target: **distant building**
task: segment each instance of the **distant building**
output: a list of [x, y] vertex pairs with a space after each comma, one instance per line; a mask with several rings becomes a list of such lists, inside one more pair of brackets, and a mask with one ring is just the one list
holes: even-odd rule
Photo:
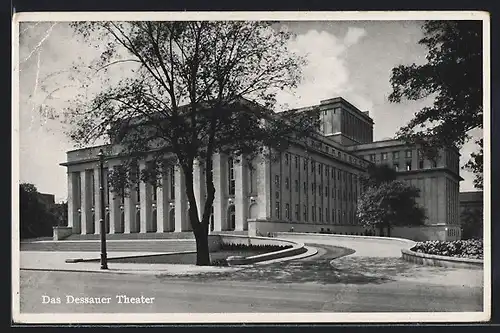
[[470, 191], [468, 192], [461, 192], [459, 193], [460, 203], [460, 212], [462, 213], [463, 211], [468, 209], [473, 210], [477, 209], [481, 211], [483, 210], [483, 191]]
[[[373, 141], [373, 121], [368, 112], [362, 112], [341, 97], [321, 101], [319, 105], [297, 110], [303, 112], [319, 107], [321, 111], [321, 124], [317, 137], [308, 141], [307, 145], [294, 143], [275, 162], [260, 157], [251, 168], [246, 164], [235, 163], [229, 156], [219, 155], [214, 157], [213, 175], [216, 194], [210, 226], [210, 231], [247, 231], [252, 235], [278, 231], [317, 232], [328, 229], [335, 233], [361, 233], [366, 229], [359, 224], [355, 215], [357, 200], [361, 190], [359, 178], [366, 173], [369, 164], [388, 164], [398, 172], [398, 178], [416, 186], [422, 191], [419, 201], [427, 210], [428, 218], [424, 227], [397, 227], [391, 232], [392, 236], [409, 238], [417, 240], [436, 239], [460, 239], [459, 214], [459, 153], [456, 149], [442, 149], [437, 157], [431, 161], [423, 158], [416, 147], [394, 140]], [[130, 196], [121, 197], [105, 189], [106, 219], [110, 233], [180, 232], [191, 230], [187, 212], [188, 206], [186, 197], [184, 180], [179, 169], [171, 168], [163, 179], [163, 186], [157, 188], [141, 182]], [[68, 167], [68, 225], [78, 234], [99, 233], [100, 212], [97, 153], [100, 147], [108, 150], [112, 156], [114, 147], [110, 145], [69, 151], [67, 155], [67, 162], [60, 164]], [[194, 185], [200, 212], [205, 197], [204, 178], [205, 170], [200, 166], [195, 166]], [[107, 160], [107, 169], [120, 164], [119, 157]], [[142, 161], [138, 168], [145, 168], [147, 161]]]

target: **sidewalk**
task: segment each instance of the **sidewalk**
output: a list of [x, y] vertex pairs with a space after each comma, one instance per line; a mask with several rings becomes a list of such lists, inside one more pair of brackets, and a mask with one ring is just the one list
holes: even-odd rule
[[[252, 266], [250, 265], [226, 267], [218, 266], [201, 266], [182, 264], [150, 264], [128, 263], [116, 263], [112, 261], [108, 261], [108, 270], [100, 269], [100, 261], [90, 262], [85, 262], [67, 263], [66, 260], [71, 259], [100, 259], [100, 252], [59, 252], [37, 251], [20, 251], [20, 270], [27, 270], [56, 271], [81, 272], [106, 273], [122, 274], [169, 275], [194, 275], [204, 273], [212, 273], [233, 271], [237, 271]], [[307, 248], [308, 251], [300, 255], [263, 262], [254, 264], [262, 265], [267, 263], [278, 262], [301, 259], [316, 254], [317, 250], [313, 248]], [[108, 259], [116, 258], [120, 257], [158, 255], [158, 252], [113, 252], [108, 254]]]

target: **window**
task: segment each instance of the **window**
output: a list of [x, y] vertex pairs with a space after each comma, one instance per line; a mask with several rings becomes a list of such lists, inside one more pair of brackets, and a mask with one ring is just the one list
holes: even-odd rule
[[289, 207], [290, 209], [289, 204], [290, 203], [286, 203], [285, 208], [285, 213], [286, 219], [290, 220], [290, 214]]
[[327, 165], [325, 168], [326, 177], [330, 176], [329, 175], [329, 168]]
[[411, 163], [412, 165], [411, 161], [407, 161], [409, 162], [406, 162], [406, 171], [410, 171], [411, 169]]
[[305, 182], [303, 182], [303, 189], [304, 193], [307, 193], [307, 183]]
[[371, 162], [375, 162], [376, 156], [375, 154], [370, 154], [370, 160]]
[[299, 160], [298, 156], [295, 156], [295, 168], [297, 169], [299, 166]]
[[157, 201], [157, 187], [155, 183], [152, 187], [152, 201], [155, 202]]
[[298, 180], [295, 180], [295, 192], [298, 192], [299, 190], [299, 184]]
[[333, 168], [332, 170], [331, 177], [333, 179], [335, 179], [335, 170], [337, 169]]
[[329, 190], [328, 186], [325, 186], [325, 197], [328, 197], [329, 195]]
[[419, 169], [423, 169], [424, 167], [424, 160], [419, 160]]
[[311, 172], [314, 173], [315, 171], [315, 162], [313, 161], [311, 161]]
[[315, 183], [312, 183], [311, 188], [312, 186], [312, 193], [314, 196], [316, 188], [316, 187]]
[[277, 218], [279, 219], [280, 217], [280, 202], [278, 201], [276, 201], [275, 211], [276, 217]]
[[289, 155], [287, 152], [285, 155], [285, 164], [288, 165], [289, 163]]
[[234, 162], [232, 158], [229, 158], [228, 161], [228, 167], [229, 173], [228, 171], [229, 185], [229, 190], [228, 188], [229, 195], [234, 195], [235, 193], [235, 186], [234, 167]]
[[399, 163], [395, 163], [394, 162], [393, 167], [395, 171], [399, 171]]
[[276, 191], [275, 194], [276, 199], [279, 199], [280, 195], [280, 192], [278, 191]]
[[312, 209], [312, 221], [315, 222], [315, 207], [313, 204]]
[[303, 211], [304, 221], [307, 221], [308, 217], [307, 214], [308, 216], [307, 211], [307, 205], [304, 205], [303, 207]]
[[298, 222], [300, 215], [299, 208], [299, 204], [296, 204], [295, 207], [295, 218]]
[[250, 186], [250, 193], [254, 193], [255, 189], [254, 188], [254, 175], [255, 169], [254, 171], [253, 166], [250, 166], [249, 170]]
[[285, 182], [285, 186], [288, 191], [289, 188], [289, 179], [290, 178], [286, 177]]
[[328, 208], [325, 208], [325, 222], [329, 222], [329, 212]]
[[318, 185], [319, 195], [320, 196], [324, 195], [323, 194], [323, 189], [321, 185]]
[[382, 160], [384, 160], [384, 161], [388, 159], [388, 154], [386, 153], [382, 153]]
[[340, 180], [341, 180], [341, 170], [338, 170], [337, 175], [338, 176], [337, 179]]
[[335, 198], [335, 192], [336, 192], [334, 187], [333, 189], [332, 187], [332, 198], [336, 199]]
[[319, 174], [321, 175], [322, 174], [323, 166], [322, 164], [319, 164], [318, 171]]
[[399, 153], [400, 152], [396, 151], [394, 152], [393, 153], [393, 160], [398, 160], [399, 158]]
[[170, 195], [171, 199], [175, 199], [175, 172], [174, 167], [171, 167], [170, 170]]
[[305, 160], [304, 159], [303, 170], [307, 171], [308, 165], [307, 161]]
[[279, 175], [275, 175], [275, 184], [278, 188], [280, 184], [280, 179]]
[[341, 152], [338, 152], [338, 158], [341, 158]]
[[406, 150], [405, 154], [406, 158], [411, 158], [412, 156], [412, 151], [410, 150]]
[[322, 222], [323, 221], [322, 208], [320, 207], [318, 207], [318, 212], [319, 222]]

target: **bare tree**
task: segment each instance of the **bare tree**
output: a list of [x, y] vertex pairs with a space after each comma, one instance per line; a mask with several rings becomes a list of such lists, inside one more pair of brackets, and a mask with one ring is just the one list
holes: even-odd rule
[[[208, 228], [215, 191], [211, 172], [206, 172], [206, 199], [201, 219], [198, 212], [193, 183], [194, 162], [199, 161], [208, 170], [212, 170], [212, 157], [219, 152], [243, 161], [267, 152], [285, 150], [291, 141], [304, 139], [317, 129], [318, 112], [273, 112], [276, 92], [283, 89], [293, 89], [300, 80], [304, 60], [287, 50], [287, 43], [292, 36], [269, 22], [193, 22], [79, 22], [72, 25], [89, 42], [103, 47], [102, 55], [95, 64], [99, 70], [106, 71], [114, 64], [130, 63], [134, 68], [116, 84], [109, 85], [90, 99], [77, 102], [67, 111], [72, 125], [71, 138], [85, 146], [98, 138], [109, 137], [111, 143], [122, 148], [120, 154], [124, 162], [120, 174], [110, 177], [122, 187], [136, 182], [138, 176], [143, 181], [155, 182], [170, 163], [181, 167], [185, 179], [190, 221], [196, 240], [198, 265], [209, 265]], [[150, 169], [135, 175], [131, 167], [146, 155], [155, 162]]]

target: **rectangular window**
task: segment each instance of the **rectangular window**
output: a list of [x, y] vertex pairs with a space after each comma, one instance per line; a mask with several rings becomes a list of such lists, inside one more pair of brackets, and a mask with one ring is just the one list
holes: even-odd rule
[[297, 169], [299, 166], [299, 160], [298, 156], [295, 156], [295, 168]]
[[335, 198], [335, 192], [336, 192], [334, 187], [333, 189], [332, 187], [332, 198], [336, 199]]
[[410, 150], [406, 150], [405, 154], [406, 158], [411, 158], [412, 156], [412, 151]]
[[406, 162], [406, 171], [410, 171], [412, 166], [412, 165], [411, 161], [407, 161], [409, 162]]
[[335, 177], [336, 169], [334, 168], [332, 169], [331, 178], [334, 179], [335, 179]]
[[322, 222], [323, 221], [322, 208], [320, 207], [318, 207], [319, 222]]
[[329, 175], [329, 167], [327, 166], [325, 167], [326, 171], [325, 169], [326, 177], [330, 176]]
[[329, 219], [329, 212], [328, 208], [325, 208], [325, 222], [330, 222]]
[[395, 163], [394, 162], [393, 167], [395, 171], [399, 171], [399, 163]]
[[289, 188], [289, 179], [290, 178], [286, 177], [285, 182], [285, 186], [288, 191]]
[[319, 196], [322, 196], [323, 190], [322, 191], [322, 187], [323, 186], [319, 185], [318, 184]]
[[289, 155], [287, 152], [285, 155], [285, 164], [288, 165], [289, 163]]
[[303, 189], [304, 193], [307, 193], [307, 183], [305, 182], [303, 182]]
[[312, 183], [311, 187], [312, 189], [312, 193], [314, 196], [316, 188], [316, 187], [315, 183]]
[[279, 175], [275, 175], [275, 184], [278, 188], [280, 184], [280, 179]]
[[229, 195], [234, 195], [235, 193], [235, 181], [234, 166], [234, 162], [232, 158], [229, 158], [228, 161], [228, 167], [229, 173], [228, 171], [229, 184], [228, 191]]
[[341, 172], [342, 174], [341, 170], [338, 170], [337, 175], [338, 176], [337, 179], [340, 180], [341, 180]]
[[304, 159], [303, 170], [307, 171], [308, 165], [307, 161], [305, 160]]
[[280, 217], [280, 202], [278, 201], [276, 201], [275, 212], [277, 219], [281, 218]]
[[315, 171], [315, 162], [313, 161], [311, 161], [311, 172], [314, 173]]
[[318, 171], [319, 175], [323, 174], [322, 173], [323, 165], [321, 164], [319, 164]]
[[303, 207], [303, 211], [304, 221], [306, 221], [307, 223], [308, 218], [307, 209], [307, 205], [304, 205]]
[[315, 214], [316, 210], [315, 212], [315, 207], [313, 204], [312, 209], [312, 221], [315, 222]]
[[290, 220], [290, 214], [289, 207], [290, 209], [289, 204], [290, 203], [286, 203], [285, 208], [285, 213], [286, 219]]
[[329, 190], [328, 186], [325, 186], [325, 196], [328, 197], [329, 195]]
[[393, 160], [398, 160], [399, 158], [399, 153], [400, 152], [396, 151], [394, 152], [393, 153]]
[[388, 159], [388, 154], [386, 153], [382, 153], [382, 160], [384, 161]]
[[298, 222], [300, 215], [299, 208], [299, 204], [296, 204], [295, 207], [295, 218]]
[[298, 180], [295, 180], [295, 192], [299, 192], [299, 184]]
[[333, 209], [332, 212], [332, 222], [335, 223], [335, 209]]
[[276, 199], [279, 199], [280, 195], [280, 192], [278, 191], [276, 191], [275, 194]]
[[155, 183], [152, 187], [152, 201], [155, 202], [157, 201], [157, 187]]
[[170, 195], [171, 199], [175, 199], [175, 171], [174, 167], [171, 167], [170, 170]]

